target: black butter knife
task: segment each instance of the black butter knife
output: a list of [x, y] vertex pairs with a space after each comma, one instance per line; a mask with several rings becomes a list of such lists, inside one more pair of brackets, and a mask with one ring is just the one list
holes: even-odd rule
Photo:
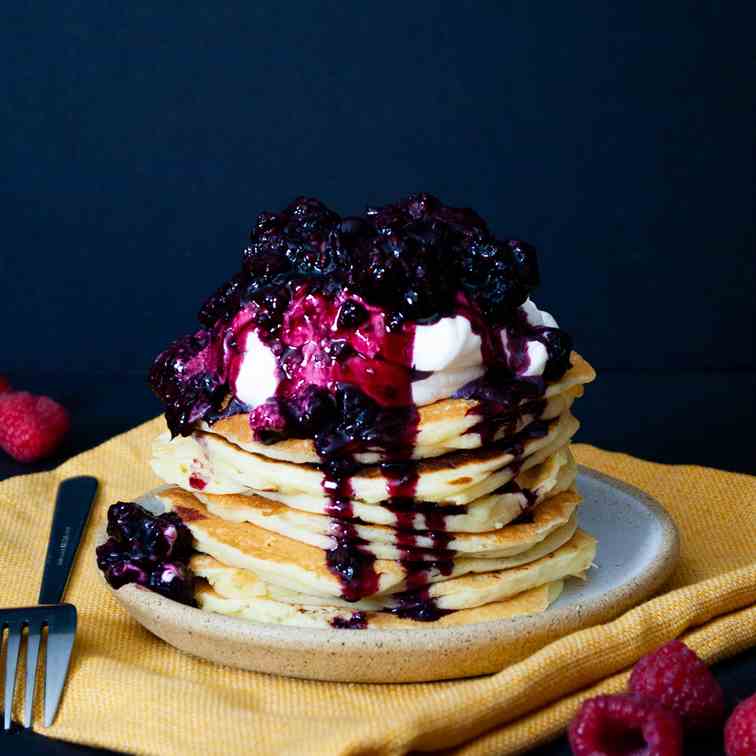
[[58, 489], [38, 603], [43, 604], [59, 604], [64, 593], [83, 532], [88, 519], [97, 490], [98, 482], [96, 478], [89, 476], [81, 476], [63, 480]]

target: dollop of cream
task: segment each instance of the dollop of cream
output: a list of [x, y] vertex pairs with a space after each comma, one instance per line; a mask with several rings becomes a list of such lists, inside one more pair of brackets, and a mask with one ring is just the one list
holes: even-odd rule
[[[548, 360], [548, 354], [545, 346], [539, 341], [531, 339], [527, 343], [526, 347], [528, 358], [528, 363], [526, 368], [517, 372], [522, 377], [536, 377], [543, 374]], [[558, 328], [557, 322], [550, 313], [538, 309], [536, 305], [528, 298], [520, 308], [530, 325], [536, 327], [545, 327]], [[501, 332], [501, 338], [504, 351], [508, 358], [512, 359], [512, 351], [510, 347], [510, 335], [505, 327]]]
[[551, 314], [545, 311], [541, 310], [528, 298], [520, 308], [524, 313], [530, 325], [535, 326], [541, 326], [554, 328], [558, 328], [557, 322]]
[[[441, 319], [434, 324], [416, 326], [413, 353], [413, 367], [418, 371], [431, 373], [412, 383], [413, 400], [418, 407], [451, 397], [466, 384], [482, 376], [485, 371], [481, 350], [481, 338], [473, 332], [470, 321], [461, 315]], [[527, 341], [528, 366], [518, 374], [524, 378], [543, 375], [548, 358], [547, 350], [542, 343], [534, 339]], [[535, 327], [558, 327], [556, 320], [547, 312], [541, 310], [528, 298], [520, 308], [528, 323]], [[507, 356], [511, 354], [507, 328], [501, 330], [502, 345]]]
[[253, 408], [263, 403], [275, 394], [279, 382], [276, 356], [270, 348], [261, 341], [255, 329], [249, 329], [246, 334], [244, 346], [244, 352], [235, 384], [234, 391], [237, 399]]
[[415, 329], [413, 349], [413, 368], [420, 371], [458, 370], [482, 364], [480, 335], [473, 333], [470, 321], [462, 315], [451, 317], [445, 317], [430, 325], [418, 325]]
[[424, 406], [450, 397], [466, 384], [480, 377], [485, 372], [481, 351], [481, 337], [473, 332], [470, 321], [462, 315], [442, 318], [433, 324], [415, 326], [412, 367], [419, 372], [430, 374], [412, 382], [412, 392], [413, 402], [418, 406]]

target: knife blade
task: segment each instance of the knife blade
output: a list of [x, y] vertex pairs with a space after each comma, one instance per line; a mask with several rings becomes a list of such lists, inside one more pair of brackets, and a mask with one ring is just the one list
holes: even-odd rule
[[43, 604], [57, 604], [61, 601], [71, 572], [80, 541], [97, 491], [98, 483], [96, 478], [89, 476], [80, 476], [63, 480], [58, 489], [38, 603]]

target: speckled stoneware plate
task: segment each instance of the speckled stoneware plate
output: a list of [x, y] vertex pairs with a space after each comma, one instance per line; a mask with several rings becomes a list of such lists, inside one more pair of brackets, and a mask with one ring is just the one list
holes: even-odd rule
[[[558, 600], [543, 614], [436, 629], [432, 623], [410, 630], [373, 630], [316, 629], [253, 623], [185, 606], [130, 584], [113, 592], [118, 601], [144, 627], [179, 650], [209, 661], [255, 671], [303, 678], [353, 682], [408, 682], [458, 678], [490, 673], [524, 657], [563, 634], [613, 618], [657, 591], [671, 575], [678, 557], [679, 543], [676, 528], [663, 508], [641, 490], [581, 466], [577, 485], [585, 500], [580, 510], [580, 525], [598, 539], [597, 568], [590, 570], [588, 581], [569, 580]], [[146, 495], [140, 501], [154, 509], [155, 500]]]

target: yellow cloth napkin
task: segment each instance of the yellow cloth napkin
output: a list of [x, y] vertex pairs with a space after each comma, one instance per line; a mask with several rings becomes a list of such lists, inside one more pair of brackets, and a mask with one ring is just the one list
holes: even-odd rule
[[675, 520], [682, 536], [682, 560], [666, 592], [612, 621], [556, 639], [528, 658], [486, 678], [427, 684], [387, 685], [334, 684], [280, 678], [214, 666], [175, 651], [132, 621], [103, 587], [94, 560], [94, 532], [112, 501], [132, 498], [159, 483], [146, 464], [147, 448], [163, 423], [158, 418], [69, 461], [53, 472], [14, 478], [0, 483], [0, 606], [29, 604], [36, 599], [56, 486], [61, 479], [77, 474], [96, 475], [102, 482], [95, 509], [66, 598], [80, 609], [80, 627], [70, 679], [56, 724], [44, 733], [50, 736], [139, 754], [392, 754], [439, 749], [468, 754], [506, 754], [520, 752], [552, 738], [564, 729], [583, 697], [623, 688], [628, 669], [638, 657], [671, 637], [681, 636], [710, 663], [756, 644], [756, 478], [692, 466], [663, 466], [582, 445], [574, 447], [580, 462], [638, 486], [663, 502]]

